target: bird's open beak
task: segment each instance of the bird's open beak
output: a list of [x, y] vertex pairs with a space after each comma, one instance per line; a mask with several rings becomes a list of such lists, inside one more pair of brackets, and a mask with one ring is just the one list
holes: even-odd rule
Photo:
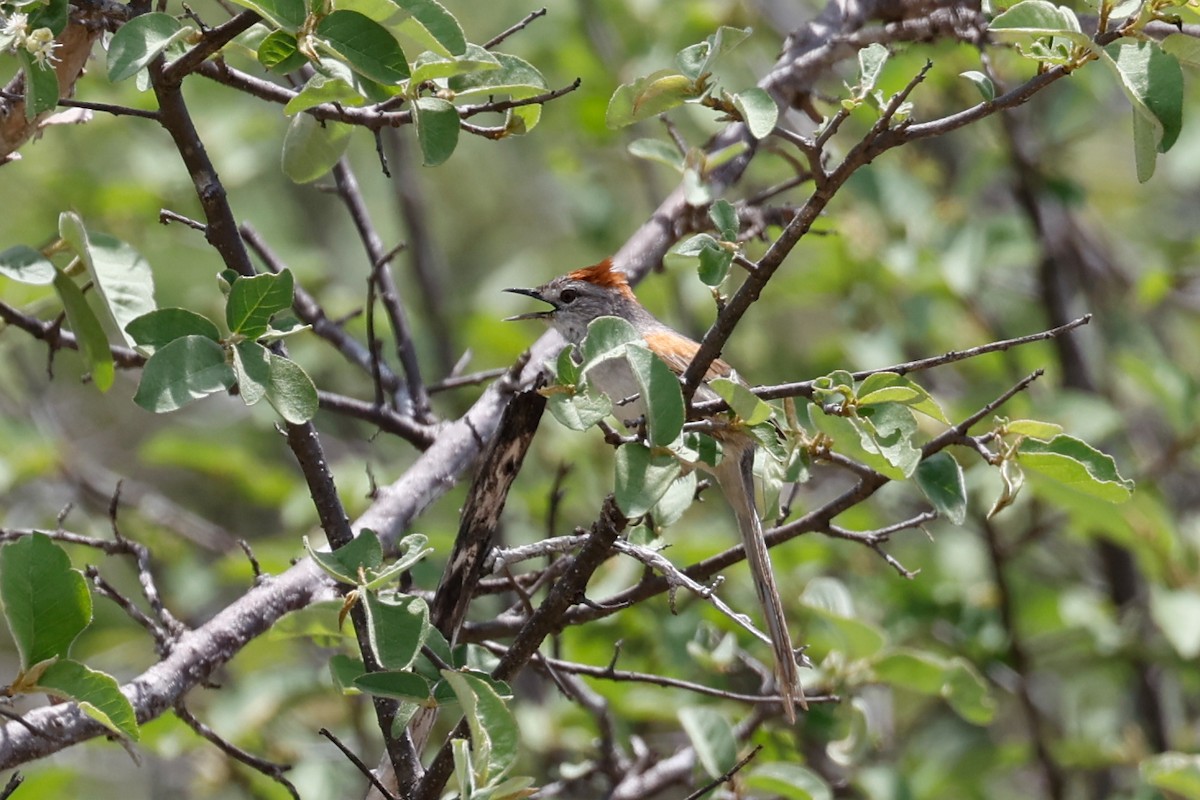
[[[535, 319], [540, 320], [548, 320], [556, 309], [551, 307], [551, 309], [542, 311], [532, 312], [507, 317], [502, 321], [511, 321]], [[550, 302], [543, 298], [539, 289], [515, 288], [509, 288], [502, 291], [528, 296], [543, 302]]]

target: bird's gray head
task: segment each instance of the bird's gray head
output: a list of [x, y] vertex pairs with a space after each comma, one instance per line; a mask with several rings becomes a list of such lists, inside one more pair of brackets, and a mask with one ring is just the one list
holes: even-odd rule
[[623, 273], [613, 269], [610, 259], [599, 264], [563, 275], [535, 288], [512, 288], [505, 291], [528, 296], [549, 304], [551, 309], [512, 316], [506, 320], [540, 319], [552, 326], [569, 342], [576, 343], [582, 340], [591, 321], [602, 316], [620, 317], [636, 324], [643, 315], [649, 316], [638, 303]]

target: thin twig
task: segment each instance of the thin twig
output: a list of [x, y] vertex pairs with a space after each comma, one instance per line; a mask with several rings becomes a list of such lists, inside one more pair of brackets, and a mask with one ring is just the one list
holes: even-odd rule
[[696, 791], [688, 795], [684, 800], [698, 800], [717, 788], [722, 784], [730, 782], [736, 773], [742, 769], [754, 759], [763, 748], [763, 745], [756, 745], [753, 750], [724, 773]]
[[[564, 672], [617, 682], [643, 683], [670, 688], [675, 688], [701, 695], [750, 704], [778, 705], [783, 701], [779, 695], [748, 694], [718, 689], [706, 685], [651, 673], [615, 669], [613, 664], [600, 667], [539, 655], [533, 663], [536, 667], [541, 662]], [[482, 640], [479, 645], [498, 655], [504, 655], [509, 648], [490, 640]], [[809, 702], [837, 702], [838, 698], [833, 695], [808, 696]]]
[[295, 786], [283, 774], [292, 769], [291, 765], [277, 763], [254, 755], [238, 747], [222, 737], [192, 714], [183, 703], [179, 702], [173, 708], [175, 715], [195, 732], [230, 757], [250, 767], [275, 781], [285, 788], [291, 797], [300, 800], [300, 796]]
[[4, 787], [0, 792], [0, 800], [6, 800], [11, 797], [16, 790], [23, 783], [24, 778], [19, 771], [14, 771]]
[[539, 17], [546, 15], [547, 11], [546, 6], [529, 13], [522, 20], [483, 43], [482, 47], [489, 50], [495, 47], [514, 34], [522, 30]]
[[373, 787], [383, 794], [388, 800], [400, 800], [382, 784], [371, 769], [352, 751], [341, 742], [339, 738], [326, 728], [322, 727], [318, 730], [318, 734], [325, 737], [335, 745], [348, 760], [366, 777]]

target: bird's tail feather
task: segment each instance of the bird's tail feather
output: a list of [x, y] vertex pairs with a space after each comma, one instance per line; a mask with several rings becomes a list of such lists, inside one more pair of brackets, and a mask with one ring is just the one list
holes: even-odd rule
[[776, 676], [788, 721], [794, 722], [796, 703], [807, 711], [807, 704], [799, 678], [795, 655], [754, 499], [753, 467], [754, 445], [725, 441], [725, 457], [715, 471], [719, 483], [736, 516], [739, 530], [773, 648]]

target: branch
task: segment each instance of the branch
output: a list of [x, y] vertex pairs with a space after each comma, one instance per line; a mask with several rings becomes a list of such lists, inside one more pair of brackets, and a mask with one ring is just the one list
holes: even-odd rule
[[[869, 498], [891, 480], [876, 472], [874, 478], [862, 478], [853, 487], [794, 521], [767, 530], [764, 537], [768, 546], [773, 547], [807, 533], [826, 530], [836, 516]], [[669, 582], [664, 578], [648, 576], [635, 585], [590, 606], [574, 608], [567, 612], [561, 624], [570, 625], [581, 624], [610, 615], [629, 606], [670, 590]], [[962, 421], [932, 439], [922, 447], [922, 460], [960, 441], [966, 430], [994, 411], [1043, 374], [1038, 370], [1024, 378]], [[746, 557], [742, 546], [738, 545], [681, 570], [683, 574], [695, 581], [705, 581]], [[460, 641], [476, 641], [508, 635], [525, 623], [523, 619], [512, 614], [497, 619], [465, 625]]]
[[[559, 629], [567, 609], [583, 595], [590, 577], [608, 555], [614, 542], [627, 525], [627, 521], [610, 495], [605, 501], [600, 517], [593, 526], [587, 541], [572, 561], [571, 565], [560, 581], [553, 586], [546, 598], [518, 633], [512, 645], [491, 674], [494, 679], [511, 682], [534, 655], [544, 639], [552, 632]], [[465, 735], [466, 727], [465, 719], [456, 728], [439, 751], [414, 794], [414, 800], [434, 800], [439, 797], [452, 769], [453, 760], [451, 741]]]
[[379, 235], [373, 224], [356, 179], [345, 156], [334, 166], [333, 172], [337, 186], [337, 192], [350, 214], [370, 261], [372, 280], [379, 289], [381, 301], [387, 313], [393, 332], [396, 350], [407, 380], [407, 394], [413, 417], [424, 424], [432, 420], [428, 395], [423, 382], [407, 314], [388, 264], [387, 252]]

